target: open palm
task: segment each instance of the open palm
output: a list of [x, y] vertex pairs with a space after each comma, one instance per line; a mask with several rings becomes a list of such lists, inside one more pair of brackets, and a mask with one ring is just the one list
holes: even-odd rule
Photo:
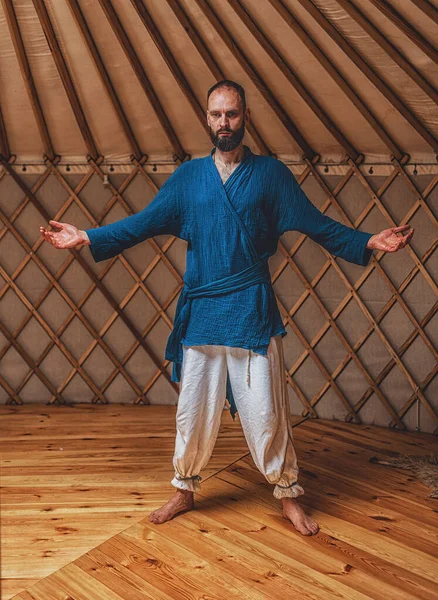
[[48, 222], [53, 226], [60, 229], [60, 231], [55, 231], [47, 230], [43, 227], [40, 227], [40, 231], [45, 240], [55, 247], [61, 249], [72, 248], [81, 246], [86, 243], [81, 231], [73, 225], [67, 223], [63, 223], [52, 220]]
[[[377, 250], [381, 250], [387, 252], [395, 252], [405, 247], [410, 241], [414, 233], [414, 229], [410, 229], [408, 224], [399, 227], [395, 227], [384, 230], [379, 233], [374, 235], [370, 240], [370, 247]], [[399, 235], [397, 234], [405, 232], [405, 235]]]

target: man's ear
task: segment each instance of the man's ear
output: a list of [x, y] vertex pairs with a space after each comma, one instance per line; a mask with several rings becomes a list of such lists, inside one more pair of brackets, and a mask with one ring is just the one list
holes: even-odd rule
[[245, 112], [245, 116], [244, 118], [245, 124], [248, 124], [251, 120], [251, 113], [249, 108], [247, 108]]

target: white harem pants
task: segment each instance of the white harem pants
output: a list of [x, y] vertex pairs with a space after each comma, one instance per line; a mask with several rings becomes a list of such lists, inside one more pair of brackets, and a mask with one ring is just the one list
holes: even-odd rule
[[271, 338], [267, 356], [256, 354], [246, 349], [211, 345], [188, 347], [184, 345], [176, 423], [177, 430], [173, 463], [176, 473], [171, 483], [176, 487], [194, 492], [200, 489], [200, 472], [207, 464], [211, 456], [219, 430], [226, 392], [227, 370], [244, 435], [256, 466], [269, 482], [276, 485], [273, 492], [275, 498], [296, 497], [305, 493], [297, 481], [299, 469], [293, 443], [292, 429], [284, 368], [282, 337], [279, 335]]

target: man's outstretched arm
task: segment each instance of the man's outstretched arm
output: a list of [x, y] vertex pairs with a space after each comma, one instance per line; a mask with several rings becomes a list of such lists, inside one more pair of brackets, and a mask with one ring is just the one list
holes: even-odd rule
[[327, 251], [348, 261], [361, 265], [366, 266], [371, 258], [373, 250], [379, 250], [387, 252], [394, 252], [406, 246], [410, 241], [414, 232], [408, 225], [390, 228], [375, 234], [360, 231], [345, 225], [325, 215], [314, 206], [301, 188], [293, 175], [286, 166], [282, 165], [280, 169], [280, 176], [278, 180], [277, 200], [274, 206], [274, 211], [277, 231], [279, 235], [289, 230], [297, 230], [307, 235], [313, 240], [324, 247]]
[[181, 187], [179, 183], [180, 173], [176, 177], [176, 171], [163, 186], [151, 203], [140, 212], [110, 224], [95, 228], [80, 230], [72, 224], [51, 220], [49, 224], [61, 231], [51, 231], [40, 226], [40, 231], [45, 240], [58, 249], [79, 248], [85, 245], [89, 245], [93, 258], [97, 262], [111, 258], [125, 250], [153, 236], [167, 234], [184, 237], [181, 215], [180, 204]]

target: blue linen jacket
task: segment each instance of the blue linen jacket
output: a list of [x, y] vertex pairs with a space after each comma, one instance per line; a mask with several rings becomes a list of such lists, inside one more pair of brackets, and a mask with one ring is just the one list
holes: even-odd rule
[[[184, 288], [180, 296], [175, 317], [175, 324], [166, 348], [166, 358], [174, 363], [172, 379], [179, 382], [181, 371], [182, 345], [191, 346], [210, 344], [245, 348], [266, 356], [271, 337], [286, 334], [269, 276], [268, 258], [276, 252], [279, 238], [286, 231], [295, 230], [304, 233], [332, 254], [366, 267], [373, 252], [365, 247], [371, 235], [346, 226], [321, 213], [309, 200], [291, 172], [282, 162], [271, 157], [254, 155], [246, 145], [244, 158], [224, 185], [213, 160], [214, 148], [209, 156], [184, 163], [171, 175], [150, 204], [138, 213], [104, 226], [86, 230], [91, 242], [90, 251], [96, 262], [108, 259], [155, 235], [170, 234], [187, 241], [187, 256]], [[234, 419], [236, 408], [228, 380], [227, 393]]]

